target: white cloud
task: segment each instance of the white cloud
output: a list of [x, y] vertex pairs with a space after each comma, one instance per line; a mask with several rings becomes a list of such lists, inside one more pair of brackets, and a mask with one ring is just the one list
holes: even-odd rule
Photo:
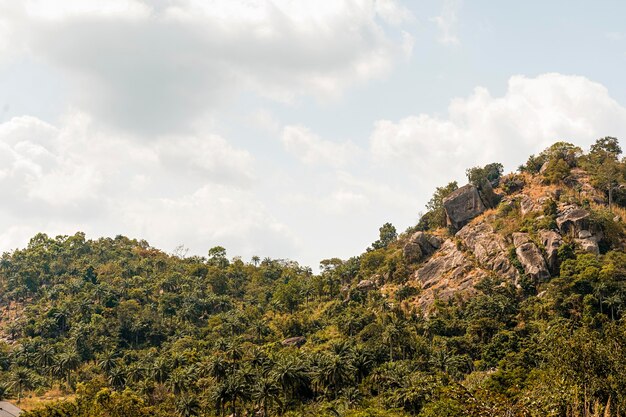
[[126, 230], [132, 230], [135, 235], [147, 237], [150, 242], [159, 244], [173, 249], [179, 242], [199, 253], [205, 252], [212, 246], [221, 245], [232, 251], [231, 255], [242, 255], [246, 257], [256, 254], [278, 257], [293, 255], [298, 242], [286, 226], [274, 219], [252, 191], [239, 189], [228, 186], [208, 184], [189, 194], [178, 198], [168, 197], [134, 200], [117, 205], [115, 212], [119, 215]]
[[0, 0], [0, 16], [11, 13], [11, 24], [5, 28], [0, 17], [0, 33], [4, 30], [6, 45], [21, 44], [36, 58], [61, 70], [73, 95], [72, 104], [91, 113], [100, 121], [136, 132], [148, 133], [179, 132], [209, 112], [234, 100], [241, 91], [253, 91], [264, 97], [287, 102], [309, 95], [325, 100], [337, 97], [348, 87], [385, 75], [412, 49], [412, 36], [380, 24], [380, 19], [400, 22], [407, 19], [407, 11], [392, 0], [323, 0], [313, 3], [282, 0], [215, 1], [175, 0], [152, 3], [136, 0], [117, 0], [105, 3], [92, 1], [30, 1], [20, 6]]
[[370, 139], [370, 151], [379, 164], [392, 167], [403, 166], [413, 178], [426, 178], [432, 187], [453, 179], [462, 179], [464, 169], [475, 165], [498, 161], [504, 163], [507, 169], [515, 169], [529, 154], [538, 152], [557, 140], [567, 140], [586, 147], [597, 138], [609, 135], [621, 137], [626, 137], [626, 109], [617, 103], [603, 86], [580, 76], [570, 76], [552, 73], [532, 78], [517, 75], [510, 78], [507, 91], [503, 97], [494, 97], [484, 88], [478, 86], [469, 97], [452, 99], [446, 118], [423, 114], [410, 116], [396, 122], [387, 120], [378, 121]]
[[375, 0], [375, 12], [386, 22], [393, 25], [399, 25], [402, 23], [411, 21], [415, 19], [415, 17], [411, 11], [405, 7], [392, 0]]
[[130, 136], [120, 136], [101, 129], [84, 113], [72, 113], [57, 127], [33, 117], [16, 117], [0, 125], [0, 188], [3, 198], [0, 208], [0, 251], [24, 245], [34, 233], [41, 231], [53, 234], [71, 234], [81, 230], [93, 236], [124, 234], [145, 239], [167, 251], [182, 242], [196, 253], [204, 254], [211, 245], [222, 244], [248, 257], [252, 252], [279, 256], [278, 250], [284, 250], [284, 256], [293, 255], [298, 243], [286, 227], [272, 217], [251, 186], [256, 184], [254, 157], [248, 152], [234, 147], [217, 135], [160, 137], [147, 144]]
[[436, 24], [440, 32], [439, 42], [445, 45], [458, 45], [460, 42], [456, 32], [458, 20], [457, 15], [461, 0], [443, 0], [443, 6], [441, 14], [438, 16], [430, 18], [430, 21]]
[[360, 150], [358, 147], [350, 142], [337, 143], [323, 139], [312, 133], [307, 127], [295, 125], [297, 126], [287, 126], [283, 128], [281, 139], [286, 150], [294, 155], [304, 163], [310, 165], [327, 165], [335, 167], [341, 167], [347, 165], [357, 157]]
[[239, 184], [237, 185], [250, 184], [254, 179], [254, 159], [248, 151], [234, 148], [222, 137], [215, 135], [206, 135], [202, 137], [195, 136], [183, 137], [167, 137], [159, 139], [156, 147], [156, 151], [164, 165], [171, 167], [177, 173], [193, 171], [198, 171], [200, 175], [217, 182]]

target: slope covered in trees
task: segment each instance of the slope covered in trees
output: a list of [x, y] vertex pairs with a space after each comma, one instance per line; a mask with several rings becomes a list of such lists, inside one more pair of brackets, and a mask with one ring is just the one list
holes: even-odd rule
[[[361, 255], [347, 260], [333, 258], [322, 261], [319, 275], [291, 261], [254, 258], [249, 262], [228, 258], [223, 247], [212, 248], [206, 258], [168, 255], [141, 241], [124, 238], [87, 240], [83, 234], [55, 237], [36, 235], [26, 248], [4, 254], [0, 260], [1, 330], [0, 355], [0, 393], [19, 402], [24, 396], [40, 397], [50, 390], [64, 391], [66, 398], [30, 412], [25, 416], [275, 416], [614, 416], [626, 414], [626, 319], [622, 318], [626, 294], [626, 255], [624, 249], [625, 165], [616, 139], [604, 137], [585, 154], [575, 146], [561, 141], [532, 158], [514, 174], [502, 176], [502, 166], [496, 163], [468, 170], [468, 179], [483, 197], [500, 200], [460, 231], [447, 229], [444, 201], [459, 188], [455, 182], [437, 189], [418, 225], [399, 235], [391, 223], [380, 227], [380, 238]], [[470, 269], [480, 272], [463, 291], [434, 292], [421, 281], [424, 269], [451, 254], [466, 263], [455, 279], [464, 279]], [[470, 246], [467, 230], [489, 227], [505, 247], [505, 258], [514, 268], [505, 274], [485, 259], [478, 246]], [[584, 230], [594, 236], [565, 234], [565, 220], [574, 210], [584, 211]], [[550, 272], [539, 275], [523, 257], [527, 248], [536, 247]], [[546, 231], [560, 237], [558, 246], [545, 245], [540, 237]], [[432, 245], [415, 254], [416, 233]], [[595, 246], [584, 243], [595, 237]]]

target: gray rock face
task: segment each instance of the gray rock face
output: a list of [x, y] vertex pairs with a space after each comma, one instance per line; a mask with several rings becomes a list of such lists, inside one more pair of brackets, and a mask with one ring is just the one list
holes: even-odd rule
[[376, 288], [376, 284], [374, 280], [362, 280], [357, 284], [356, 288], [362, 291], [368, 291], [373, 290]]
[[447, 240], [441, 248], [441, 255], [430, 259], [427, 263], [416, 272], [415, 276], [421, 284], [423, 289], [427, 289], [439, 283], [443, 277], [450, 279], [455, 280], [460, 278], [471, 269], [472, 265], [462, 252], [458, 250], [453, 241]]
[[446, 240], [436, 254], [427, 261], [422, 267], [415, 272], [413, 279], [417, 280], [421, 285], [422, 289], [418, 302], [419, 306], [425, 308], [431, 305], [437, 297], [444, 300], [455, 296], [466, 296], [472, 293], [474, 285], [481, 279], [487, 275], [484, 271], [479, 270], [475, 268], [472, 261], [466, 257], [464, 253], [457, 248], [455, 243], [451, 240]]
[[407, 261], [413, 263], [418, 262], [429, 256], [442, 246], [443, 240], [435, 236], [422, 232], [416, 232], [411, 237], [403, 249], [404, 256]]
[[501, 235], [497, 234], [489, 224], [482, 222], [476, 225], [469, 225], [460, 230], [456, 235], [475, 256], [482, 268], [491, 270], [508, 278], [516, 283], [520, 277], [519, 273], [509, 260], [506, 241]]
[[293, 337], [285, 339], [280, 343], [284, 346], [294, 346], [299, 347], [305, 344], [307, 339], [305, 337], [301, 336], [295, 336], [297, 337]]
[[558, 273], [559, 268], [558, 251], [559, 248], [562, 244], [562, 239], [560, 234], [554, 231], [550, 230], [540, 230], [539, 235], [542, 243], [546, 251], [546, 262], [551, 273], [554, 274]]
[[580, 232], [589, 230], [590, 224], [590, 213], [584, 209], [574, 206], [566, 206], [561, 212], [556, 221], [558, 227], [562, 235], [570, 235], [577, 238]]
[[530, 239], [527, 233], [513, 233], [513, 238], [516, 254], [518, 259], [522, 265], [526, 274], [535, 281], [539, 282], [544, 281], [550, 278], [548, 267], [540, 251], [534, 243]]
[[583, 251], [598, 255], [599, 251], [598, 242], [603, 238], [603, 234], [601, 228], [591, 223], [590, 214], [587, 210], [571, 205], [563, 208], [556, 220], [557, 224], [562, 235], [568, 235], [575, 238], [576, 243], [580, 246]]
[[532, 211], [536, 210], [536, 208], [535, 204], [532, 199], [528, 196], [527, 195], [523, 195], [520, 200], [520, 211], [522, 215], [526, 215]]
[[599, 255], [599, 249], [598, 242], [595, 236], [591, 236], [591, 237], [580, 239], [575, 239], [575, 240], [580, 246], [582, 250], [588, 253]]
[[443, 202], [444, 207], [447, 217], [448, 225], [455, 230], [459, 230], [471, 220], [485, 211], [486, 209], [485, 205], [481, 199], [476, 187], [469, 183], [450, 194]]

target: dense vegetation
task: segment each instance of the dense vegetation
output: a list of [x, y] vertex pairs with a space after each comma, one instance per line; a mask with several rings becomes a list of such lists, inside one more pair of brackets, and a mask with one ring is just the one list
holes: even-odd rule
[[[412, 230], [398, 236], [391, 223], [380, 228], [380, 237], [363, 255], [346, 260], [328, 259], [321, 262], [319, 275], [293, 262], [253, 257], [250, 262], [228, 258], [223, 247], [212, 248], [206, 258], [169, 255], [141, 241], [121, 237], [86, 240], [84, 235], [51, 237], [37, 234], [25, 249], [5, 253], [0, 260], [0, 287], [4, 341], [0, 345], [0, 393], [18, 401], [25, 395], [42, 395], [53, 388], [68, 393], [68, 398], [25, 414], [29, 417], [74, 416], [316, 416], [607, 416], [626, 415], [626, 254], [622, 251], [623, 223], [614, 213], [626, 200], [620, 192], [625, 170], [616, 139], [600, 139], [587, 155], [571, 144], [558, 143], [520, 168], [520, 173], [503, 177], [499, 163], [468, 170], [468, 179], [478, 185], [489, 183], [505, 194], [536, 178], [547, 184], [559, 184], [567, 191], [562, 198], [578, 199], [576, 190], [568, 190], [568, 175], [575, 166], [585, 169], [595, 187], [607, 196], [607, 206], [594, 205], [582, 198], [576, 202], [590, 209], [608, 238], [599, 256], [581, 252], [569, 241], [559, 251], [560, 273], [547, 282], [524, 281], [519, 287], [494, 274], [480, 283], [471, 299], [437, 301], [427, 315], [412, 302], [420, 290], [408, 284], [415, 267], [403, 258], [402, 244]], [[497, 224], [502, 233], [523, 229], [532, 232], [554, 221], [556, 201], [547, 201], [542, 216], [521, 217], [517, 207], [497, 207]], [[437, 190], [416, 230], [434, 230], [446, 224], [441, 201], [458, 186], [454, 182]], [[384, 292], [359, 284], [374, 277], [383, 281]]]

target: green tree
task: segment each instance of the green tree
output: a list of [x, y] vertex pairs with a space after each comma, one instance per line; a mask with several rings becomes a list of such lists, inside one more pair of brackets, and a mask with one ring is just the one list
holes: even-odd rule
[[374, 250], [388, 247], [389, 245], [397, 240], [397, 232], [395, 227], [390, 223], [388, 222], [379, 228], [379, 239], [372, 243], [372, 247]]
[[416, 228], [419, 230], [430, 230], [446, 226], [446, 216], [443, 204], [444, 199], [450, 195], [453, 192], [458, 189], [458, 185], [456, 181], [448, 183], [445, 187], [437, 187], [434, 194], [426, 205], [427, 212], [421, 216]]

